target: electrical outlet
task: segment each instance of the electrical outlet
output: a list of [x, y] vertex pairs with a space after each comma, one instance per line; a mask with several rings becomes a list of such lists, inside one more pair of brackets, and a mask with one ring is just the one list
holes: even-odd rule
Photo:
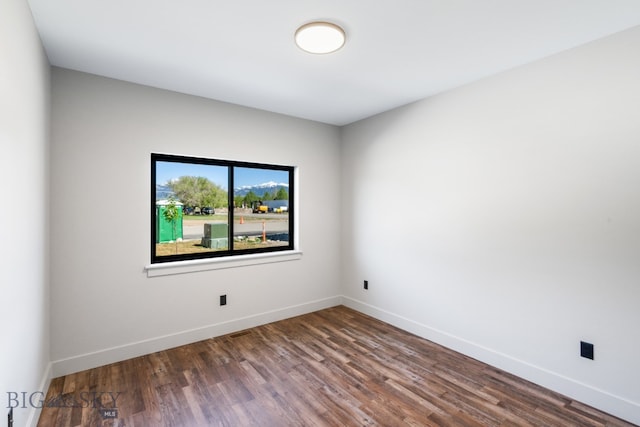
[[227, 304], [227, 295], [225, 294], [220, 296], [220, 306], [223, 306]]
[[364, 280], [364, 289], [367, 290], [368, 290], [369, 287], [368, 280]]
[[594, 346], [593, 344], [582, 341], [580, 343], [580, 353], [581, 357], [587, 358], [593, 360], [594, 358]]

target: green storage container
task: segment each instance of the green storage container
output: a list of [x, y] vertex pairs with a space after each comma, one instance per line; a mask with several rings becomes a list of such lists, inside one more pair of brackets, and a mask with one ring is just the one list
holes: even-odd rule
[[183, 218], [182, 203], [176, 202], [178, 209], [178, 217], [175, 221], [175, 236], [174, 233], [174, 228], [172, 222], [166, 220], [164, 213], [170, 202], [166, 200], [161, 200], [156, 202], [156, 243], [161, 243], [172, 242], [178, 239], [183, 240]]
[[202, 246], [213, 249], [228, 249], [228, 224], [224, 223], [204, 223], [204, 235], [201, 241]]

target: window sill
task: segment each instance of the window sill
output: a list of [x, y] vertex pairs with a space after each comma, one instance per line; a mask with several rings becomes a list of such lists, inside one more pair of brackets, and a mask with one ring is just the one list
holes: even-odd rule
[[254, 265], [292, 261], [298, 260], [302, 258], [302, 252], [298, 250], [289, 251], [255, 254], [233, 256], [207, 259], [151, 264], [144, 267], [148, 277], [154, 277], [221, 269], [234, 268]]

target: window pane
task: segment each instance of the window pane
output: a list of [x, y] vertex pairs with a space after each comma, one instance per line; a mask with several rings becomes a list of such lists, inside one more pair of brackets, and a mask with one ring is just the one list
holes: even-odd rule
[[228, 190], [229, 168], [225, 166], [169, 161], [155, 161], [156, 210], [155, 251], [156, 257], [204, 253], [229, 250], [229, 229]]
[[234, 250], [251, 250], [284, 246], [289, 246], [290, 178], [289, 170], [278, 170], [254, 167], [234, 167]]
[[294, 232], [292, 219], [294, 211], [293, 188], [294, 168], [289, 166], [263, 164], [152, 153], [151, 203], [151, 263], [189, 260], [268, 252], [292, 250]]

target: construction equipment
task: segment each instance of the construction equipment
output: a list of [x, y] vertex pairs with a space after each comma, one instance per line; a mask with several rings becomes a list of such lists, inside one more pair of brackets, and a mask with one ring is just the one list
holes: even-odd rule
[[253, 213], [266, 213], [269, 211], [269, 207], [266, 205], [261, 201], [256, 201], [252, 203], [252, 207]]

